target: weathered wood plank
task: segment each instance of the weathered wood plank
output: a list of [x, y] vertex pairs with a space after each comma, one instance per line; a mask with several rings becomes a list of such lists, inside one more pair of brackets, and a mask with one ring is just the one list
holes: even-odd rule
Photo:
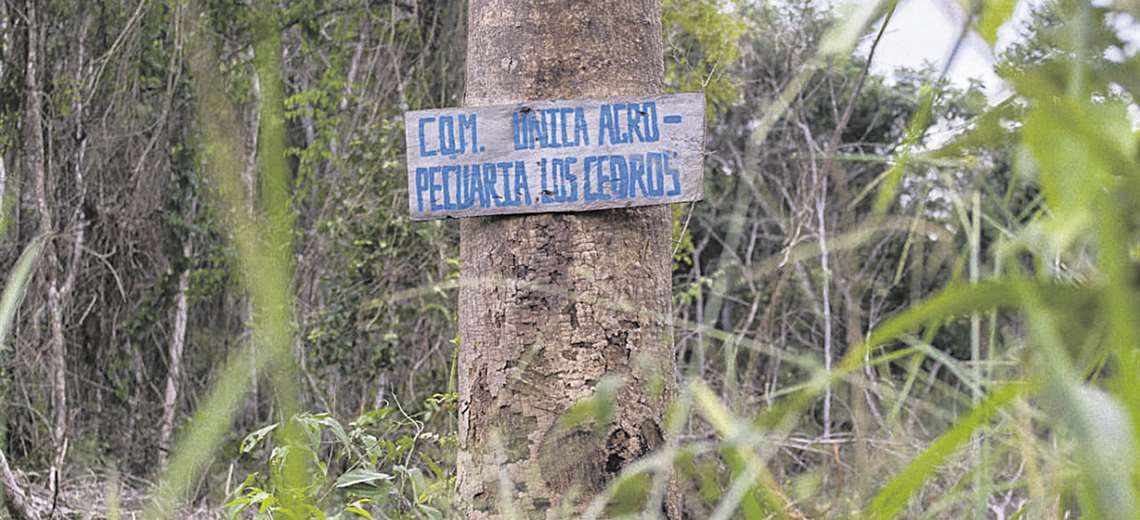
[[524, 213], [581, 211], [673, 203], [702, 199], [705, 100], [702, 92], [604, 100], [538, 101], [510, 105], [453, 108], [405, 113], [410, 215], [416, 220]]

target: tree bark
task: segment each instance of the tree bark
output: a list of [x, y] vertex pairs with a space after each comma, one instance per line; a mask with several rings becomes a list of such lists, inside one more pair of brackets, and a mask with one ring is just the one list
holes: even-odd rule
[[[178, 397], [178, 386], [181, 370], [181, 364], [185, 343], [188, 319], [189, 305], [189, 276], [192, 268], [188, 264], [180, 275], [174, 317], [173, 329], [170, 348], [168, 352], [168, 367], [164, 390], [163, 409], [158, 442], [158, 458], [160, 467], [165, 468], [173, 437], [174, 421], [177, 409]], [[188, 236], [183, 247], [183, 253], [188, 263], [192, 253], [190, 240]]]
[[2, 450], [0, 450], [0, 479], [3, 485], [3, 493], [6, 511], [16, 520], [29, 520], [39, 517], [34, 511], [27, 496], [21, 488], [15, 476], [11, 470], [7, 460]]
[[[259, 146], [262, 106], [260, 77], [255, 73], [251, 78], [251, 89], [252, 105], [249, 116], [249, 144], [243, 178], [245, 193], [245, 210], [250, 220], [254, 219], [257, 213], [258, 187], [257, 153]], [[250, 388], [246, 402], [247, 409], [245, 414], [252, 424], [258, 424], [260, 420], [260, 398], [259, 375], [256, 361], [257, 349], [253, 331], [255, 314], [253, 298], [247, 291], [243, 296], [242, 319], [244, 346], [250, 359]]]
[[[675, 385], [675, 364], [672, 347], [670, 213], [666, 206], [572, 214], [543, 214], [462, 220], [459, 319], [461, 343], [459, 376], [460, 402], [458, 496], [464, 518], [500, 518], [512, 512], [531, 518], [563, 517], [578, 511], [624, 467], [663, 444], [662, 415]], [[577, 0], [473, 0], [469, 7], [466, 105], [472, 106], [532, 100], [651, 95], [663, 90], [660, 0], [593, 1]], [[562, 428], [557, 420], [575, 403], [590, 397], [607, 375], [622, 379], [611, 420], [595, 435], [593, 426]], [[676, 493], [669, 493], [663, 508], [669, 517], [680, 518]]]
[[7, 176], [6, 159], [2, 151], [0, 154], [0, 231], [1, 233], [6, 226], [5, 222], [7, 218], [7, 209], [5, 205], [5, 201], [7, 180]]
[[[40, 233], [54, 234], [53, 216], [51, 210], [45, 167], [45, 150], [43, 137], [42, 108], [42, 93], [39, 87], [39, 69], [40, 65], [39, 46], [42, 36], [42, 30], [37, 18], [37, 1], [27, 0], [25, 4], [28, 37], [25, 67], [25, 158], [27, 171], [33, 176]], [[56, 241], [49, 238], [44, 247], [45, 264], [42, 270], [47, 292], [47, 302], [50, 324], [49, 350], [50, 382], [52, 399], [51, 428], [54, 454], [50, 480], [53, 491], [58, 479], [58, 473], [66, 451], [66, 437], [68, 413], [66, 385], [66, 346], [64, 337], [62, 292], [59, 277], [60, 264]]]

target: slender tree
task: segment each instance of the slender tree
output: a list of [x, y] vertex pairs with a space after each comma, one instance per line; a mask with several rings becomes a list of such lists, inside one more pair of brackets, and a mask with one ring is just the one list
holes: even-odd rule
[[[25, 151], [26, 169], [34, 179], [36, 204], [41, 233], [49, 234], [54, 233], [53, 217], [50, 198], [50, 188], [45, 167], [45, 153], [42, 117], [42, 99], [43, 93], [40, 89], [40, 61], [39, 46], [43, 38], [43, 28], [38, 18], [37, 1], [29, 0], [25, 2], [27, 22], [27, 53], [25, 65], [25, 88], [26, 94], [25, 125]], [[44, 284], [47, 288], [47, 301], [50, 318], [50, 337], [51, 425], [51, 433], [54, 455], [49, 480], [53, 489], [57, 486], [60, 468], [65, 457], [68, 413], [66, 383], [66, 348], [64, 330], [63, 292], [58, 273], [59, 257], [55, 240], [49, 240], [45, 248]]]
[[188, 236], [182, 250], [188, 263], [179, 276], [175, 308], [173, 315], [173, 327], [167, 359], [168, 364], [163, 397], [163, 409], [158, 440], [158, 459], [160, 467], [166, 467], [167, 456], [172, 446], [175, 418], [178, 406], [179, 379], [181, 375], [182, 361], [185, 346], [189, 313], [189, 302], [190, 276], [192, 269], [189, 264], [192, 253], [190, 240]]
[[[459, 314], [461, 345], [459, 360], [460, 404], [458, 494], [466, 518], [531, 517], [578, 510], [622, 468], [663, 444], [662, 414], [674, 384], [671, 306], [671, 225], [669, 208], [659, 206], [641, 209], [469, 219], [462, 222]], [[472, 106], [532, 100], [651, 95], [662, 91], [663, 73], [660, 1], [656, 0], [609, 2], [550, 0], [476, 0], [469, 5], [466, 105]], [[577, 402], [594, 396], [605, 380], [620, 384], [613, 413], [595, 418], [595, 424], [575, 427], [560, 419]], [[679, 517], [675, 495], [664, 504], [670, 517]]]

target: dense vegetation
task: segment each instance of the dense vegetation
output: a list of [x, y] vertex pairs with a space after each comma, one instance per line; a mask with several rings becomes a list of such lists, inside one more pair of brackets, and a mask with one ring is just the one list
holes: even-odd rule
[[[0, 458], [9, 513], [109, 518], [140, 510], [151, 516], [438, 518], [451, 512], [455, 452], [457, 227], [448, 222], [412, 223], [407, 216], [402, 112], [461, 103], [466, 10], [462, 2], [8, 0], [0, 3], [0, 255], [7, 285], [0, 301]], [[978, 86], [956, 87], [945, 79], [946, 64], [880, 78], [868, 69], [895, 2], [866, 2], [841, 15], [818, 6], [727, 0], [663, 0], [666, 80], [677, 91], [704, 90], [710, 100], [704, 202], [674, 207], [675, 348], [681, 392], [670, 412], [667, 448], [622, 472], [595, 501], [594, 516], [651, 511], [668, 479], [676, 482], [690, 518], [961, 518], [1136, 518], [1140, 488], [1140, 385], [1136, 384], [1140, 323], [1140, 155], [1134, 96], [1140, 95], [1140, 57], [1116, 32], [1140, 16], [1138, 4], [1063, 1], [1043, 6], [999, 59], [1009, 97], [987, 101]], [[1015, 2], [967, 3], [967, 26], [993, 45]], [[595, 398], [571, 410], [568, 421], [603, 421], [614, 393], [603, 381]]]

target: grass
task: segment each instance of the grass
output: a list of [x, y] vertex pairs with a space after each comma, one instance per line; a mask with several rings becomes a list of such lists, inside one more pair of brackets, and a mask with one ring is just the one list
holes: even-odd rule
[[[784, 389], [774, 405], [754, 416], [740, 415], [701, 379], [688, 379], [671, 413], [706, 424], [717, 438], [681, 441], [675, 434], [661, 451], [627, 467], [591, 504], [587, 517], [605, 517], [608, 505], [632, 489], [657, 503], [682, 462], [708, 456], [721, 460], [731, 476], [713, 484], [711, 518], [796, 518], [806, 509], [826, 514], [879, 519], [918, 516], [924, 503], [932, 511], [983, 511], [991, 494], [1014, 489], [1027, 498], [1017, 514], [1023, 518], [1056, 516], [1063, 508], [1087, 518], [1134, 519], [1140, 461], [1135, 451], [1140, 435], [1140, 387], [1135, 376], [1140, 332], [1140, 303], [1137, 296], [1136, 201], [1140, 201], [1140, 168], [1136, 137], [1119, 106], [1093, 102], [1090, 92], [1109, 81], [1081, 60], [1071, 60], [1068, 80], [1030, 72], [1012, 84], [1028, 108], [1018, 135], [1016, 173], [1040, 186], [1044, 204], [1020, 229], [985, 229], [978, 199], [964, 203], [965, 227], [974, 227], [969, 283], [955, 282], [927, 300], [886, 320], [829, 371], [809, 355], [799, 364], [810, 376], [800, 384]], [[246, 285], [254, 304], [255, 355], [235, 354], [181, 436], [147, 518], [169, 518], [216, 451], [250, 385], [250, 368], [267, 373], [279, 405], [277, 443], [287, 452], [303, 443], [292, 361], [293, 325], [290, 250], [291, 222], [280, 81], [280, 35], [264, 24], [256, 29], [255, 63], [263, 88], [259, 172], [264, 182], [252, 215], [239, 180], [241, 124], [221, 89], [216, 56], [199, 28], [190, 58], [205, 143], [204, 164], [231, 223]], [[844, 384], [865, 385], [856, 375], [877, 366], [896, 366], [906, 376], [887, 417], [900, 433], [905, 408], [926, 406], [946, 416], [947, 426], [914, 454], [897, 447], [908, 459], [881, 464], [894, 472], [887, 478], [868, 477], [864, 495], [827, 496], [830, 504], [810, 503], [811, 497], [770, 472], [767, 466], [825, 392]], [[895, 3], [882, 1], [863, 4], [858, 13], [831, 31], [817, 57], [789, 82], [751, 137], [760, 143], [826, 57], [849, 55], [861, 35]], [[923, 368], [934, 333], [945, 322], [972, 315], [975, 321], [971, 364], [959, 366], [950, 358], [942, 360], [970, 389], [941, 388], [947, 399], [918, 395], [919, 376], [936, 379]], [[931, 100], [915, 115], [906, 138], [877, 187], [874, 205], [879, 214], [893, 206], [902, 179], [918, 164], [946, 162], [945, 155], [916, 148], [930, 121]], [[321, 503], [306, 481], [312, 471], [306, 458], [286, 456], [275, 481], [273, 512], [284, 519], [317, 516]], [[0, 341], [6, 336], [43, 238], [33, 242], [9, 277], [0, 306]], [[990, 41], [1012, 10], [1010, 1], [976, 5], [978, 28]], [[978, 265], [981, 234], [1003, 236], [991, 250], [995, 274], [982, 279]], [[1042, 269], [1058, 258], [1083, 266], [1080, 284], [1060, 275], [1065, 269]], [[1060, 330], [1064, 317], [1091, 313], [1094, 322], [1084, 330]], [[745, 348], [757, 348], [730, 331], [709, 331], [709, 336]], [[842, 247], [858, 248], [874, 230], [839, 238]], [[989, 316], [987, 360], [981, 359], [981, 316]], [[998, 464], [1010, 461], [1026, 470], [1014, 475], [992, 473]], [[797, 261], [817, 258], [822, 252], [807, 246], [796, 249]], [[949, 478], [939, 472], [965, 460], [968, 468]], [[999, 335], [998, 321], [1026, 332]], [[1104, 352], [1093, 365], [1080, 365], [1090, 352]], [[923, 496], [930, 486], [942, 486], [943, 497]], [[1089, 43], [1077, 32], [1074, 53]], [[268, 4], [262, 3], [265, 24], [273, 21]], [[962, 453], [973, 437], [985, 441]], [[1089, 6], [1078, 6], [1080, 16], [1092, 16]], [[649, 474], [648, 486], [630, 486]], [[995, 360], [1009, 362], [997, 371]]]

